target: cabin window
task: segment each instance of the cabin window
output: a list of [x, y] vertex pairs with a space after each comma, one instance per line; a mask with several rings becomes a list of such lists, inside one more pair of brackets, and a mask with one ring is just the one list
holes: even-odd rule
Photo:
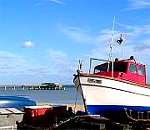
[[[95, 67], [94, 72], [94, 73], [103, 72], [107, 72], [110, 71], [108, 72], [112, 71], [112, 64], [110, 63], [111, 64], [106, 63], [104, 64], [102, 64]], [[127, 63], [121, 62], [114, 62], [114, 67], [113, 65], [114, 72], [124, 72], [125, 73], [127, 69]]]
[[130, 64], [130, 65], [129, 69], [131, 73], [136, 73], [136, 65], [134, 64]]
[[108, 69], [108, 63], [104, 63], [106, 64], [102, 64], [95, 67], [94, 72], [95, 73], [102, 72], [106, 72]]
[[143, 66], [139, 66], [137, 69], [139, 75], [144, 75], [145, 74], [145, 70]]
[[117, 62], [115, 63], [114, 64], [114, 71], [120, 72], [124, 72], [125, 73], [127, 69], [127, 63], [121, 62]]

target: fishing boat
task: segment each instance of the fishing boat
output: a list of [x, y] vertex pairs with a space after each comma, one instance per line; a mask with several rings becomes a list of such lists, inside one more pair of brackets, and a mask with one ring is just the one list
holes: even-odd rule
[[[131, 58], [125, 59], [120, 59], [120, 61], [117, 57], [114, 61], [110, 61], [101, 59], [97, 59], [91, 58], [90, 61], [90, 68], [89, 72], [86, 73], [80, 70], [77, 70], [77, 74], [75, 74], [74, 81], [74, 83], [77, 89], [81, 93], [83, 100], [85, 108], [85, 111], [89, 113], [90, 114], [97, 114], [108, 118], [117, 120], [122, 121], [120, 120], [125, 120], [125, 115], [130, 115], [132, 119], [133, 118], [139, 119], [140, 118], [146, 118], [146, 119], [150, 118], [150, 90], [146, 80], [147, 79], [146, 74], [146, 66], [143, 64], [139, 63], [135, 60], [133, 56], [129, 57]], [[97, 60], [104, 63], [102, 63], [94, 66], [93, 72], [91, 74], [91, 70], [92, 62], [93, 60]]]

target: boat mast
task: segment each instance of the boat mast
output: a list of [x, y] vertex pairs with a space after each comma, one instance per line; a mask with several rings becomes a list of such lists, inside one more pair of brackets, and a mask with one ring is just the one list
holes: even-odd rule
[[114, 35], [115, 21], [115, 15], [113, 18], [112, 31], [112, 36], [111, 41], [109, 45], [110, 49], [109, 58], [112, 63], [112, 67], [111, 65], [112, 69], [111, 67], [112, 71], [112, 78], [114, 74], [113, 69], [114, 69], [113, 56], [112, 58], [113, 49], [113, 45], [114, 39]]

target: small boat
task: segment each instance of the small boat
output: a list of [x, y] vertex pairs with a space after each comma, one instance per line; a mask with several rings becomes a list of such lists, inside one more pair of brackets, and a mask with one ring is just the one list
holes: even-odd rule
[[135, 60], [133, 56], [132, 56], [128, 59], [116, 59], [111, 61], [100, 59], [90, 59], [90, 68], [93, 60], [97, 60], [102, 62], [104, 62], [95, 66], [94, 67], [92, 74], [90, 69], [88, 73], [78, 70], [77, 69], [77, 74], [75, 74], [74, 79], [74, 83], [77, 89], [81, 93], [83, 100], [85, 108], [86, 109], [84, 110], [90, 114], [97, 114], [113, 120], [118, 121], [120, 122], [125, 120], [126, 114], [126, 113], [130, 113], [131, 114], [128, 114], [133, 116], [137, 119], [142, 118], [150, 119], [150, 90], [146, 80], [147, 79], [146, 74], [146, 66], [143, 64], [139, 63]]
[[16, 108], [21, 109], [25, 107], [26, 106], [31, 106], [36, 105], [36, 102], [28, 98], [20, 96], [0, 96], [0, 108]]

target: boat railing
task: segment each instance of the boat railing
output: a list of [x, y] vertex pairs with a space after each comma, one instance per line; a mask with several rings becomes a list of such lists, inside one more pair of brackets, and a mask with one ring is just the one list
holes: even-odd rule
[[136, 116], [134, 112], [135, 111], [129, 110], [126, 108], [124, 108], [126, 116], [128, 116], [126, 117], [132, 121], [137, 122], [150, 122], [150, 111], [138, 112], [136, 112]]

